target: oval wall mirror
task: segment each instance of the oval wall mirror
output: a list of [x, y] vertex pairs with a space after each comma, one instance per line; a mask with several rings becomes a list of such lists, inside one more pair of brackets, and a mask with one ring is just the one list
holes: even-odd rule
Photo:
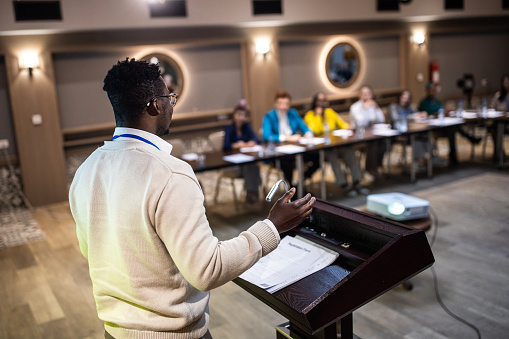
[[160, 71], [163, 78], [170, 92], [177, 93], [181, 98], [184, 85], [184, 80], [183, 73], [180, 67], [176, 61], [172, 58], [167, 55], [159, 53], [152, 53], [147, 55], [140, 58], [141, 59], [154, 64], [159, 64]]
[[339, 88], [346, 88], [352, 85], [359, 75], [361, 66], [359, 54], [355, 47], [351, 44], [346, 42], [342, 42], [333, 46], [328, 53], [325, 64], [325, 72], [330, 83]]

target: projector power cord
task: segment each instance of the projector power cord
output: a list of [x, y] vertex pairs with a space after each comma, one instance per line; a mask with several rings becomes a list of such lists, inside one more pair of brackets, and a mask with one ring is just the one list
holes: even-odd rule
[[[462, 318], [458, 316], [448, 309], [444, 303], [440, 295], [438, 285], [438, 280], [436, 272], [432, 265], [431, 270], [433, 278], [435, 294], [438, 302], [444, 311], [453, 318], [466, 325], [470, 327], [477, 333], [477, 338], [481, 339], [481, 333], [479, 329], [474, 325], [470, 323]], [[430, 247], [432, 247], [436, 239], [438, 227], [438, 217], [433, 209], [429, 205], [429, 209], [433, 217], [433, 233], [430, 242]]]

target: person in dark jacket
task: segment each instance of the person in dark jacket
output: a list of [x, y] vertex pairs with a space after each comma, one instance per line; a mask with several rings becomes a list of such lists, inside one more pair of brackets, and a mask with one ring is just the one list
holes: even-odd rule
[[[233, 111], [233, 123], [225, 127], [225, 132], [223, 150], [228, 151], [234, 149], [238, 150], [243, 147], [252, 147], [257, 145], [261, 142], [248, 121], [249, 111], [246, 100], [244, 98], [238, 102]], [[256, 203], [259, 198], [259, 187], [261, 183], [260, 172], [258, 165], [255, 163], [241, 165], [239, 169], [245, 181], [246, 199], [246, 203], [251, 204]]]

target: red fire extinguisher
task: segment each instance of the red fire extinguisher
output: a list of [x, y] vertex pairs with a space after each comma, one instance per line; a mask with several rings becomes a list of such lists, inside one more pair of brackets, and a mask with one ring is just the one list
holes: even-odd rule
[[437, 92], [440, 91], [440, 78], [439, 65], [437, 60], [435, 59], [433, 59], [430, 64], [430, 81], [432, 81], [435, 85]]

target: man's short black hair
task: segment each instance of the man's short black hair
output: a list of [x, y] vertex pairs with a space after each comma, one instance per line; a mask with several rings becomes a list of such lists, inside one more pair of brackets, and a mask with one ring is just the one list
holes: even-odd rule
[[158, 65], [149, 63], [143, 60], [138, 60], [126, 58], [124, 61], [120, 61], [109, 70], [104, 80], [103, 90], [107, 92], [108, 97], [112, 105], [117, 126], [124, 126], [128, 123], [137, 121], [146, 107], [147, 102], [154, 96], [163, 94], [164, 82], [160, 79], [161, 73]]

